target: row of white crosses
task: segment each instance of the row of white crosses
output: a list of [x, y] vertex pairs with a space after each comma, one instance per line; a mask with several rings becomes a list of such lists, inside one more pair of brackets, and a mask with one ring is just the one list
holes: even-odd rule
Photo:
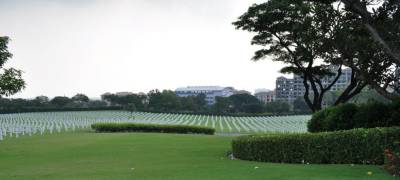
[[0, 115], [0, 141], [5, 137], [18, 137], [21, 135], [28, 135], [49, 133], [65, 131], [74, 131], [77, 129], [88, 128], [91, 124], [99, 122], [129, 122], [153, 124], [164, 124], [187, 125], [203, 126], [216, 128], [217, 132], [251, 133], [274, 132], [306, 132], [306, 125], [311, 116], [280, 116], [258, 117], [236, 117], [226, 116], [204, 115], [177, 114], [165, 113], [156, 113], [136, 112], [132, 113], [123, 111], [87, 111], [85, 112], [53, 112], [35, 113], [3, 114]]

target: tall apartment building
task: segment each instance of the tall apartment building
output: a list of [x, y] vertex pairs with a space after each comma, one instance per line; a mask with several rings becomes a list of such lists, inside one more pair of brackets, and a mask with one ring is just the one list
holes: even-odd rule
[[222, 97], [228, 97], [234, 94], [235, 90], [233, 87], [229, 87], [211, 86], [187, 86], [189, 87], [185, 87], [177, 88], [175, 91], [176, 95], [182, 97], [192, 96], [196, 96], [200, 94], [204, 94], [206, 96], [205, 99], [208, 105], [211, 105], [215, 103], [215, 99], [217, 96]]
[[[303, 83], [303, 79], [301, 76], [295, 75], [294, 74], [293, 78], [287, 78], [282, 76], [277, 78], [276, 83], [276, 99], [279, 100], [283, 101], [292, 102], [297, 98], [304, 95], [305, 93], [305, 88]], [[332, 86], [330, 90], [332, 91], [336, 91], [343, 90], [348, 86], [351, 80], [351, 77], [352, 71], [350, 68], [346, 68], [342, 70], [342, 73], [337, 82]], [[322, 79], [322, 83], [324, 87], [326, 87], [334, 81], [335, 77], [336, 76], [332, 76], [330, 77], [326, 77]], [[332, 66], [329, 68], [332, 68], [332, 72], [336, 72], [336, 66]], [[310, 87], [310, 92], [311, 94], [312, 90]]]

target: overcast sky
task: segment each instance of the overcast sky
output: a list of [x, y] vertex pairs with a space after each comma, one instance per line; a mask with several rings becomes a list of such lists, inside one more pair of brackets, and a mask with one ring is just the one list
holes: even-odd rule
[[256, 62], [250, 60], [257, 47], [250, 45], [251, 33], [236, 30], [231, 23], [244, 13], [251, 4], [264, 2], [260, 0], [73, 0], [0, 0], [0, 36], [8, 35], [11, 39], [10, 50], [15, 56], [7, 63], [7, 67], [15, 67], [24, 70], [23, 78], [27, 81], [27, 88], [13, 97], [31, 98], [40, 95], [54, 96], [59, 95], [71, 96], [77, 93], [84, 93], [91, 97], [98, 97], [105, 92], [131, 91], [136, 92], [147, 92], [152, 89], [174, 89], [181, 86], [207, 85], [231, 86], [253, 92], [257, 88], [273, 89], [281, 65], [267, 60]]

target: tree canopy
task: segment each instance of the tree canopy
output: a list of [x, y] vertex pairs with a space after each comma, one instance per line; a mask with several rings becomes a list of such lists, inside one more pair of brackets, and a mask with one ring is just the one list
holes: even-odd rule
[[14, 94], [20, 91], [25, 88], [25, 82], [22, 78], [22, 72], [23, 71], [12, 68], [4, 68], [4, 64], [12, 57], [12, 55], [8, 50], [9, 37], [0, 37], [0, 97], [3, 96], [9, 96]]

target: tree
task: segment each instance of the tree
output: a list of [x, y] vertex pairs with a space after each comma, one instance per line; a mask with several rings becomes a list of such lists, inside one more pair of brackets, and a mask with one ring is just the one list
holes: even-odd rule
[[84, 94], [77, 94], [71, 98], [71, 100], [77, 103], [85, 103], [89, 102], [89, 100], [88, 96], [87, 96]]
[[157, 111], [166, 112], [176, 111], [180, 110], [180, 101], [179, 97], [175, 94], [175, 92], [168, 90], [164, 90], [161, 92], [158, 90], [153, 90], [148, 93], [149, 101], [148, 108], [153, 111]]
[[52, 104], [58, 107], [63, 107], [67, 105], [68, 103], [72, 102], [71, 99], [67, 98], [69, 97], [61, 96], [57, 96], [53, 98], [50, 102]]
[[22, 72], [23, 71], [12, 68], [8, 68], [8, 69], [4, 68], [4, 64], [12, 57], [12, 55], [8, 50], [8, 46], [9, 38], [7, 37], [0, 37], [0, 97], [3, 96], [9, 96], [14, 94], [20, 91], [25, 88], [25, 82], [22, 78]]
[[[379, 64], [385, 71], [382, 73], [378, 72], [371, 77], [368, 68], [359, 69], [364, 80], [368, 80], [368, 84], [379, 93], [390, 100], [396, 100], [400, 95], [399, 78], [395, 73], [396, 68], [400, 68], [400, 0], [306, 0], [334, 6], [339, 6], [343, 3], [345, 8], [340, 10], [353, 14], [354, 23], [350, 24], [350, 26], [357, 26], [361, 25], [361, 27], [375, 44], [369, 52], [380, 52], [374, 54], [381, 56], [377, 59], [369, 59], [363, 62], [361, 62], [367, 66], [371, 66], [371, 64]], [[365, 44], [358, 43], [359, 47], [360, 46]]]
[[270, 112], [275, 114], [279, 114], [286, 113], [290, 112], [290, 106], [287, 102], [281, 101], [273, 101], [275, 102], [270, 102], [265, 104], [265, 108], [267, 112]]
[[[342, 20], [340, 12], [336, 9], [329, 5], [318, 3], [288, 0], [271, 0], [265, 3], [251, 6], [246, 13], [239, 17], [238, 21], [233, 23], [237, 29], [245, 30], [257, 33], [252, 40], [252, 44], [264, 46], [265, 48], [256, 51], [253, 60], [257, 61], [267, 57], [271, 57], [273, 61], [279, 61], [288, 65], [280, 70], [283, 73], [291, 73], [296, 74], [302, 77], [305, 89], [304, 100], [313, 112], [317, 111], [321, 109], [324, 96], [338, 80], [342, 73], [342, 68], [344, 65], [344, 60], [333, 44], [337, 33], [340, 29], [340, 25]], [[366, 85], [358, 76], [357, 72], [355, 71], [350, 85], [347, 90], [342, 93], [335, 104], [346, 102], [352, 97], [360, 92]], [[323, 82], [328, 78], [332, 79], [329, 84]]]
[[230, 101], [231, 101], [233, 106], [232, 109], [235, 112], [239, 112], [254, 113], [258, 113], [262, 112], [263, 108], [262, 104], [255, 96], [247, 94], [234, 94], [229, 97]]
[[293, 111], [296, 113], [310, 113], [310, 110], [303, 98], [299, 97], [295, 99], [293, 103]]
[[231, 109], [233, 105], [230, 99], [231, 98], [225, 97], [221, 97], [217, 96], [216, 98], [215, 96], [215, 102], [212, 107], [212, 111], [215, 113], [223, 114], [231, 112]]
[[338, 3], [343, 3], [345, 6], [345, 10], [354, 14], [358, 17], [372, 38], [382, 47], [386, 54], [392, 58], [400, 65], [400, 44], [399, 40], [400, 24], [400, 1], [396, 0], [306, 0], [327, 4], [332, 4], [332, 6], [337, 6]]

